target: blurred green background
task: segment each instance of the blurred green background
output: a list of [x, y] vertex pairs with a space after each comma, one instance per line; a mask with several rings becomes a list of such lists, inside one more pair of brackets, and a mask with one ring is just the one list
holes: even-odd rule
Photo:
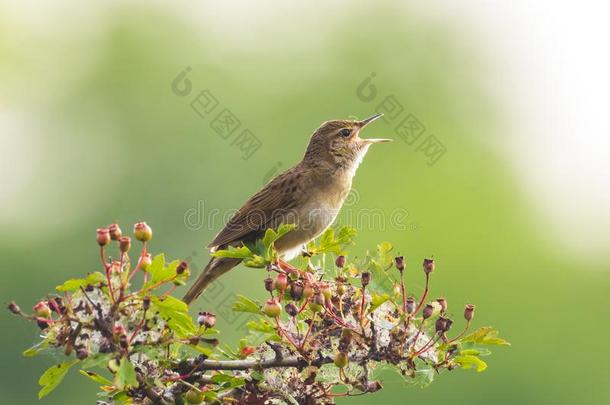
[[[500, 138], [510, 136], [499, 93], [486, 85], [495, 74], [487, 59], [489, 51], [458, 30], [391, 2], [355, 2], [342, 8], [277, 3], [251, 5], [246, 9], [201, 4], [121, 3], [94, 6], [66, 3], [44, 11], [0, 3], [0, 128], [2, 181], [0, 213], [1, 301], [15, 299], [25, 308], [68, 277], [80, 275], [97, 267], [94, 228], [118, 221], [126, 231], [138, 220], [146, 220], [156, 232], [152, 247], [174, 258], [189, 258], [199, 270], [206, 263], [205, 245], [223, 225], [222, 217], [256, 191], [270, 175], [299, 161], [312, 131], [325, 119], [355, 117], [363, 118], [380, 109], [393, 116], [383, 103], [391, 95], [405, 108], [398, 118], [370, 126], [367, 137], [395, 137], [394, 144], [373, 147], [356, 175], [354, 196], [338, 220], [349, 224], [363, 212], [383, 213], [372, 224], [362, 223], [354, 254], [361, 255], [382, 240], [391, 240], [410, 263], [410, 288], [421, 288], [419, 262], [431, 254], [439, 261], [432, 285], [434, 296], [445, 295], [457, 316], [465, 302], [477, 303], [477, 325], [494, 325], [513, 347], [496, 349], [484, 374], [462, 371], [444, 374], [428, 389], [405, 388], [397, 376], [388, 376], [380, 394], [351, 399], [347, 402], [487, 404], [610, 403], [609, 370], [604, 353], [607, 307], [601, 303], [610, 283], [609, 262], [569, 256], [547, 233], [500, 149]], [[36, 329], [2, 311], [0, 391], [1, 403], [36, 403], [37, 378], [56, 358], [23, 358], [19, 353], [37, 340]], [[250, 293], [262, 281], [263, 273], [244, 268], [227, 275], [209, 302], [201, 301], [199, 308], [215, 309], [237, 292]], [[43, 401], [48, 404], [94, 403], [95, 385], [72, 372], [60, 388]], [[222, 108], [227, 108], [242, 122], [238, 130], [225, 140], [209, 125]], [[427, 131], [411, 146], [394, 131], [397, 124], [412, 113]], [[206, 89], [219, 101], [215, 111], [201, 118], [192, 108], [191, 102]], [[260, 147], [247, 159], [234, 139], [246, 127], [260, 140]], [[446, 151], [435, 164], [416, 145], [433, 133]], [[177, 96], [171, 82], [189, 66], [190, 94]], [[373, 72], [374, 100], [366, 101], [357, 87]], [[218, 324], [227, 340], [236, 339], [235, 323], [225, 317]]]

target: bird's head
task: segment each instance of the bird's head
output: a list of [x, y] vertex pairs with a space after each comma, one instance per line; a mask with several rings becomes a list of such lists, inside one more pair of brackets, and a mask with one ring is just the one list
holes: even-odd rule
[[359, 136], [361, 131], [370, 123], [382, 116], [382, 114], [377, 114], [369, 118], [362, 120], [333, 120], [324, 122], [314, 133], [311, 138], [304, 159], [305, 161], [316, 164], [325, 161], [339, 168], [345, 168], [355, 171], [359, 164], [371, 145], [377, 143], [388, 142], [392, 139], [364, 139]]

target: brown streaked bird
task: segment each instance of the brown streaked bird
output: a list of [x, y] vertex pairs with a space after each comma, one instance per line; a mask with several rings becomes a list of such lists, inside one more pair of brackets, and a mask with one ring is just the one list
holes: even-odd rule
[[[372, 143], [389, 142], [391, 139], [362, 139], [359, 135], [362, 129], [383, 114], [378, 114], [362, 121], [348, 120], [334, 120], [325, 122], [313, 133], [303, 158], [298, 164], [274, 178], [244, 204], [229, 221], [224, 228], [208, 246], [212, 252], [232, 246], [239, 246], [244, 242], [250, 242], [262, 237], [266, 229], [271, 228], [275, 229], [282, 224], [291, 223], [296, 225], [295, 229], [283, 236], [274, 243], [281, 258], [286, 261], [296, 256], [307, 243], [320, 235], [332, 224], [351, 189], [353, 176]], [[186, 303], [190, 304], [216, 279], [239, 264], [241, 259], [213, 257], [183, 298]]]

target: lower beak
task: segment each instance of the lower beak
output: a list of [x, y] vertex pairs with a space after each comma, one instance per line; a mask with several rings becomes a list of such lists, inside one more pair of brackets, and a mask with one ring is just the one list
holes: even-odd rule
[[382, 143], [394, 141], [391, 139], [377, 138], [373, 138], [371, 139], [363, 139], [363, 141], [370, 143]]
[[[360, 129], [364, 128], [366, 126], [379, 118], [384, 114], [380, 113], [375, 115], [371, 117], [364, 120], [360, 121]], [[391, 139], [373, 138], [371, 139], [362, 139], [362, 141], [373, 144], [374, 143], [379, 143], [390, 142], [393, 140]]]

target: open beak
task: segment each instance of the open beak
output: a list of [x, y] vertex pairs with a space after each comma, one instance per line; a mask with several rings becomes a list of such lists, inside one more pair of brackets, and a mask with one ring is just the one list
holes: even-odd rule
[[[384, 113], [380, 113], [370, 117], [359, 122], [360, 128], [360, 130], [367, 126], [367, 125], [381, 117]], [[393, 139], [374, 138], [370, 139], [363, 139], [361, 140], [370, 143], [376, 143], [391, 142], [392, 140]]]

